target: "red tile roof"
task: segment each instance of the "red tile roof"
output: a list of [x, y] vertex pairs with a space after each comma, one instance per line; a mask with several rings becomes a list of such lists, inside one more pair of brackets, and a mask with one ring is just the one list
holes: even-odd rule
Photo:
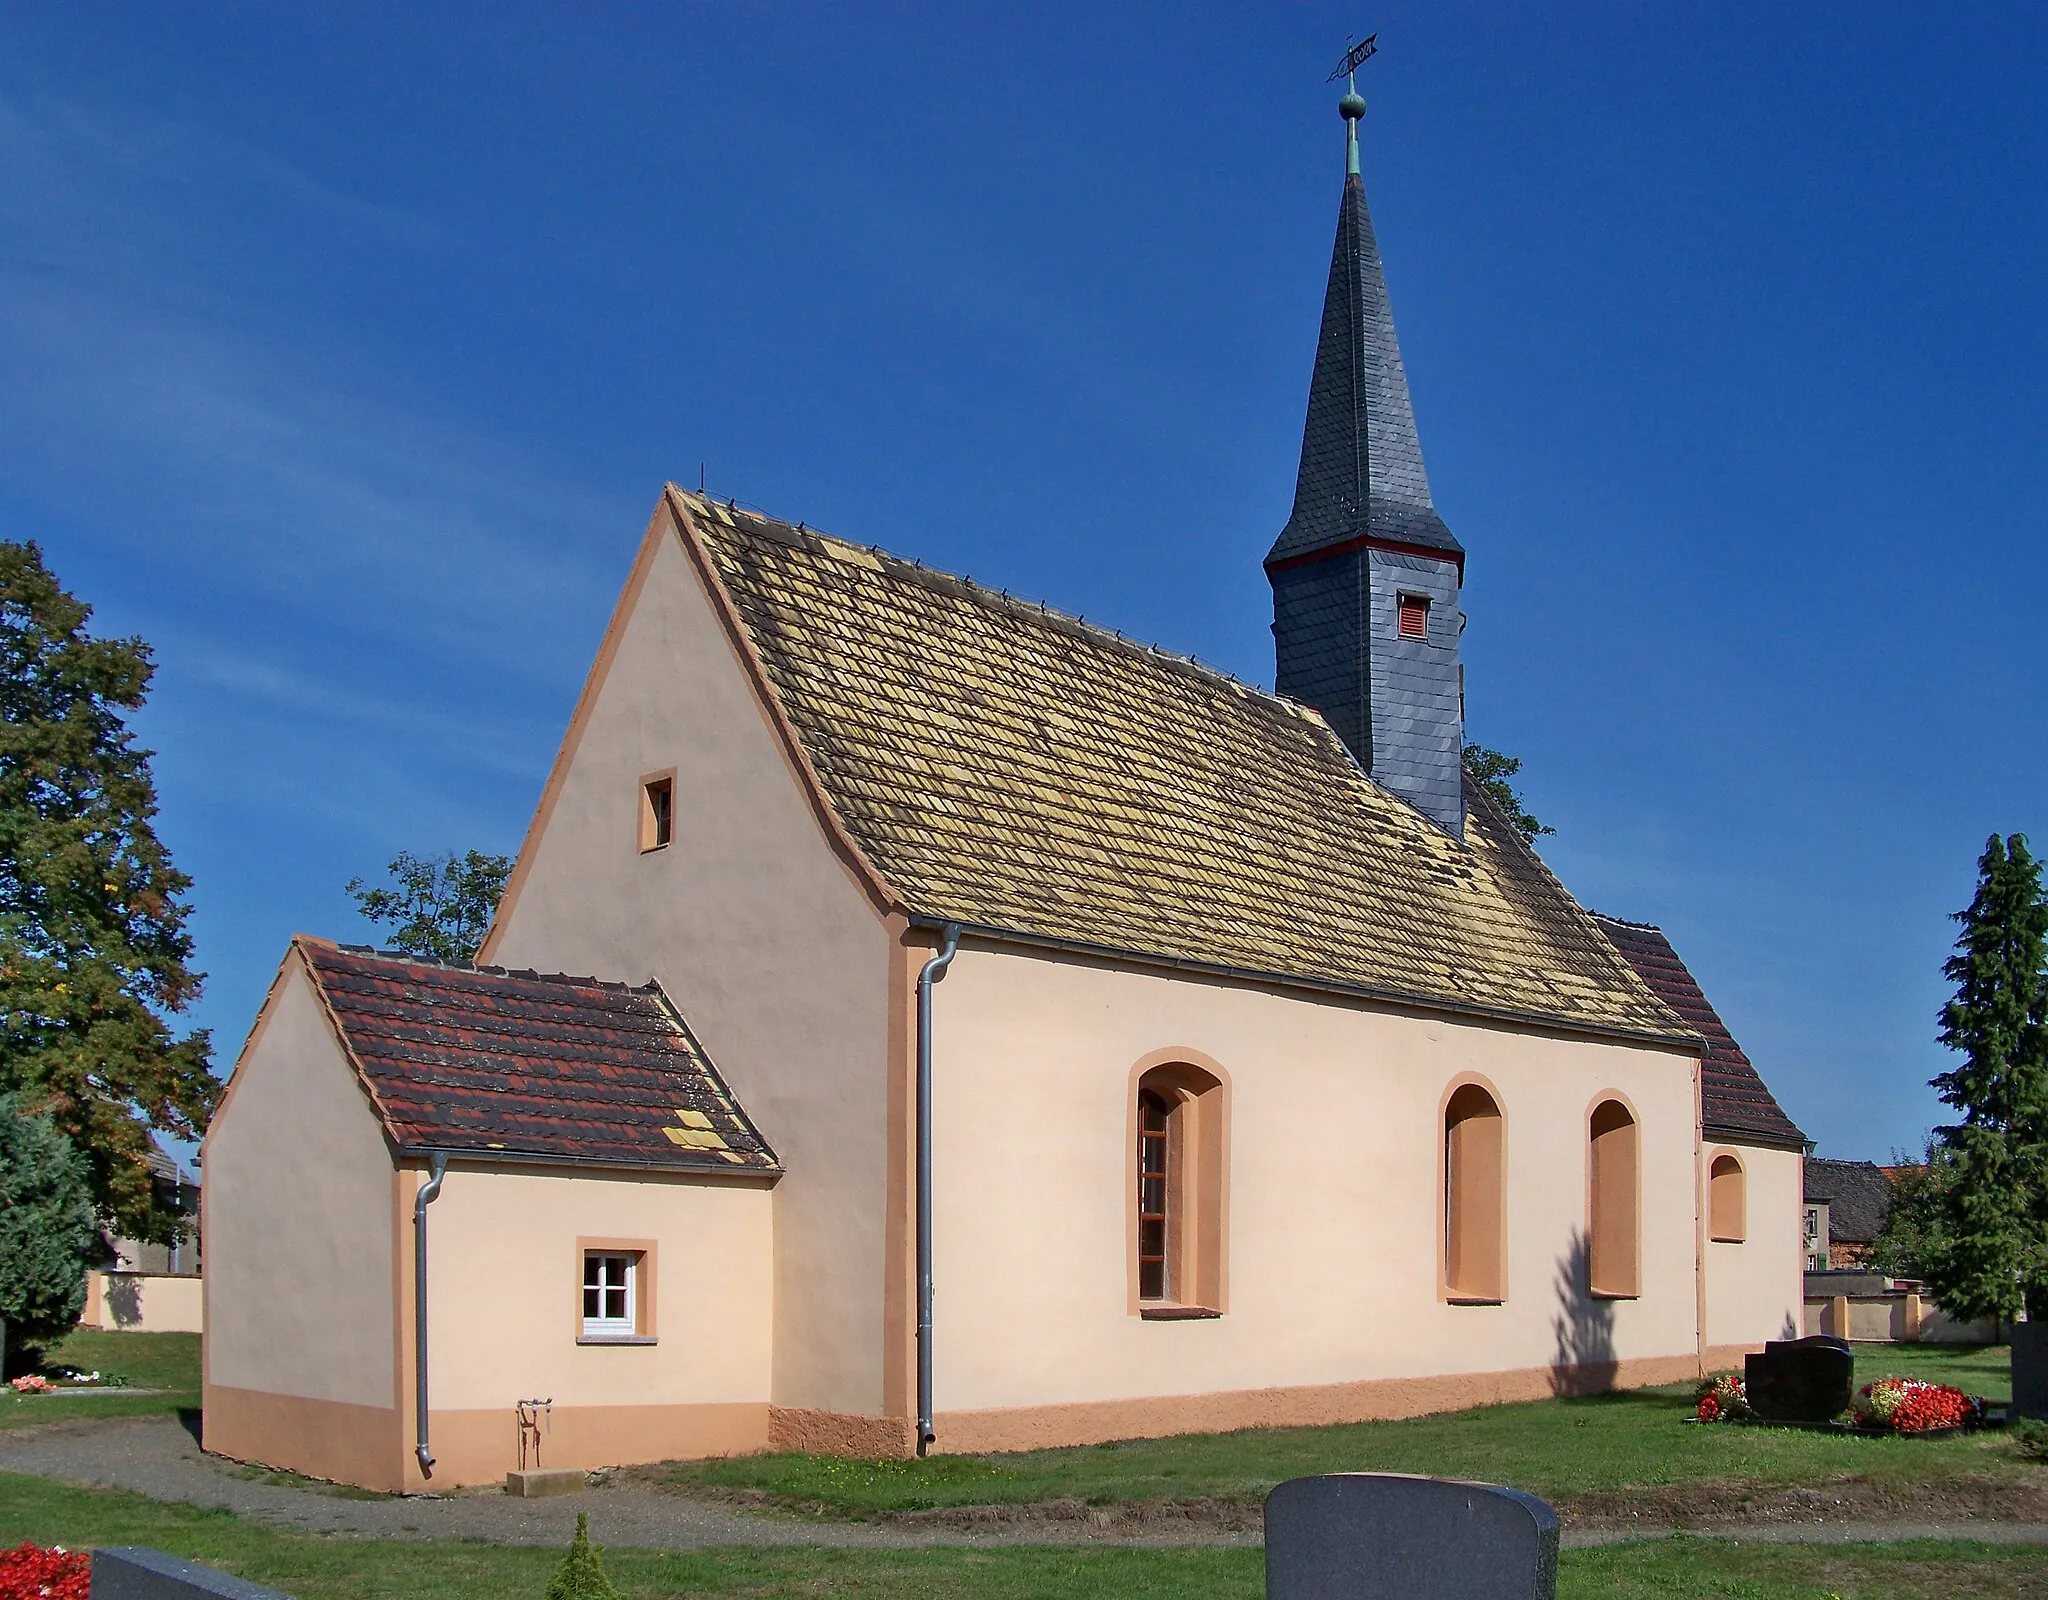
[[1702, 1073], [1703, 1130], [1709, 1137], [1755, 1139], [1782, 1144], [1804, 1144], [1804, 1136], [1780, 1106], [1660, 929], [1594, 913], [1593, 920], [1640, 976], [1646, 985], [1706, 1041]]
[[654, 983], [637, 988], [585, 978], [443, 964], [300, 937], [295, 942], [388, 1133], [400, 1150], [536, 1156], [604, 1165], [731, 1172], [778, 1172], [777, 1158], [733, 1098], [683, 1018]]

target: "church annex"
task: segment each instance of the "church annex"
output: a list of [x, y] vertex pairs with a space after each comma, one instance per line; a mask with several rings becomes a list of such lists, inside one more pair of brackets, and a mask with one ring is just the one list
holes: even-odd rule
[[880, 1455], [1013, 1449], [1152, 1434], [1383, 1417], [1695, 1376], [1798, 1327], [1801, 1139], [1655, 929], [1588, 916], [1462, 770], [1461, 546], [1433, 505], [1359, 170], [1355, 96], [1345, 98], [1349, 155], [1292, 512], [1264, 561], [1276, 608], [1277, 694], [961, 579], [671, 486], [660, 496], [475, 969], [295, 940], [206, 1142], [207, 1448], [389, 1490], [490, 1481], [537, 1443], [549, 1465], [590, 1466], [772, 1447]]

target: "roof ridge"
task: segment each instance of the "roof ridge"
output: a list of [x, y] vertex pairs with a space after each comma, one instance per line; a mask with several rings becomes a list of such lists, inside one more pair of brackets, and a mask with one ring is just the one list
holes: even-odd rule
[[621, 980], [607, 980], [595, 976], [510, 968], [408, 952], [360, 943], [318, 941], [339, 952], [391, 963], [479, 975], [643, 995], [658, 992], [658, 986], [651, 980], [639, 986]]
[[1661, 925], [1623, 918], [1589, 908], [1581, 908], [1586, 910], [1587, 914], [1597, 920], [1616, 926], [1662, 933]]
[[795, 526], [743, 502], [716, 500], [670, 483], [669, 488], [698, 512], [737, 527], [739, 517], [759, 525], [758, 532], [786, 544], [824, 554], [843, 551], [868, 564], [879, 564], [894, 576], [936, 591], [950, 591], [1024, 620], [1046, 623], [1102, 646], [1142, 657], [1272, 703], [1279, 708], [1317, 720], [1325, 720], [1316, 708], [1241, 678], [1190, 653], [1171, 650], [1014, 593], [975, 582], [969, 575], [952, 573], [897, 554], [875, 544], [861, 544], [800, 523]]

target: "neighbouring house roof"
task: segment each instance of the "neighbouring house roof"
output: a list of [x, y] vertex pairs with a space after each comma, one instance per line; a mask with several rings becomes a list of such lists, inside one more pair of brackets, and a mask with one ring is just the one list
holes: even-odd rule
[[1463, 845], [1365, 775], [1319, 713], [1189, 661], [954, 577], [670, 488], [832, 813], [884, 888], [909, 914], [1079, 946], [1461, 1010], [1696, 1046], [1687, 1027], [1649, 991], [1481, 792], [1471, 791], [1472, 822]]
[[1706, 1041], [1701, 1086], [1703, 1132], [1710, 1137], [1749, 1139], [1804, 1145], [1804, 1136], [1780, 1106], [1660, 928], [1593, 913], [1593, 920], [1650, 988]]
[[655, 983], [636, 988], [595, 979], [450, 965], [300, 937], [294, 943], [388, 1134], [400, 1151], [540, 1157], [614, 1166], [778, 1172], [776, 1156], [729, 1092], [688, 1025]]
[[1808, 1158], [1804, 1164], [1804, 1196], [1807, 1201], [1828, 1204], [1829, 1238], [1834, 1243], [1867, 1244], [1876, 1239], [1887, 1219], [1894, 1192], [1891, 1179], [1874, 1163]]

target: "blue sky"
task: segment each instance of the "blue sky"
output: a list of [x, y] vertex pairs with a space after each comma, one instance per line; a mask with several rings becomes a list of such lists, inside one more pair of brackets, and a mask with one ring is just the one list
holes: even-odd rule
[[1379, 30], [1383, 53], [1363, 71], [1365, 169], [1438, 505], [1467, 547], [1469, 735], [1520, 755], [1550, 862], [1587, 905], [1662, 924], [1821, 1154], [1881, 1158], [1937, 1121], [1939, 969], [1989, 831], [2048, 831], [2044, 753], [2048, 319], [2041, 302], [2048, 25], [2038, 8], [1683, 4], [1073, 7], [54, 7], [0, 3], [0, 537], [35, 537], [105, 629], [147, 636], [162, 664], [142, 735], [157, 750], [164, 836], [193, 876], [205, 1021], [230, 1062], [291, 931], [365, 938], [341, 886], [403, 849], [515, 849], [644, 520], [668, 477], [712, 490], [1037, 597], [1270, 684], [1269, 594], [1258, 561], [1286, 516], [1343, 156], [1328, 69], [1353, 31]]

